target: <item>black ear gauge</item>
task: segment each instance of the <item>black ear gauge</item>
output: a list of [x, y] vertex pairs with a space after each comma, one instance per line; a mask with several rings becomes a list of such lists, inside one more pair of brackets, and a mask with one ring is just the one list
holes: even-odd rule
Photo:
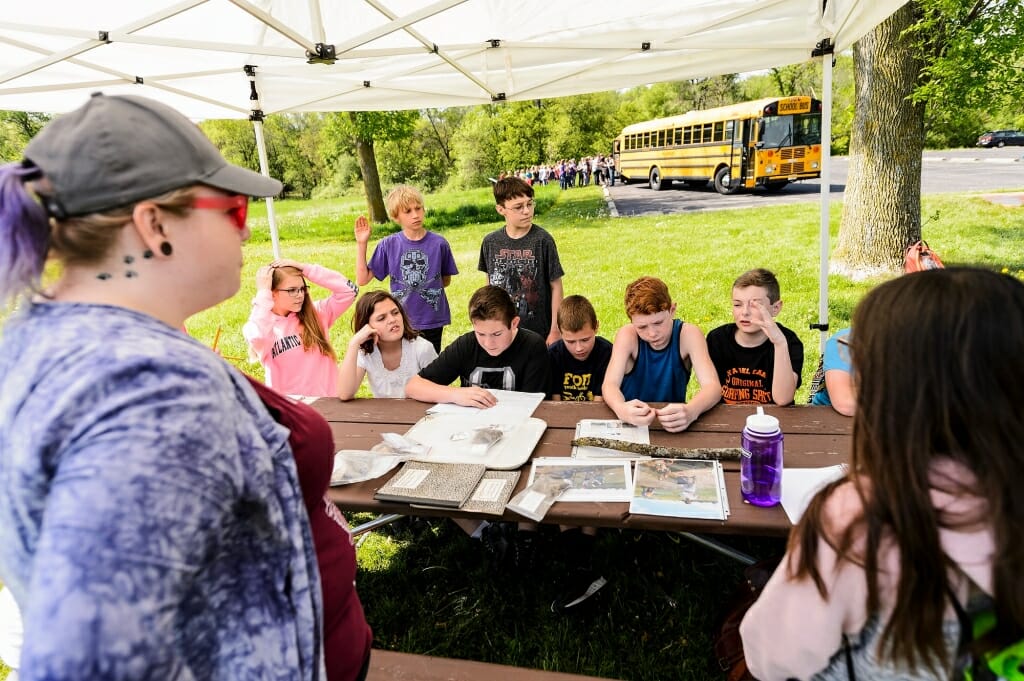
[[172, 255], [173, 251], [172, 245], [166, 241], [162, 241], [159, 247], [160, 250], [163, 255], [168, 256]]

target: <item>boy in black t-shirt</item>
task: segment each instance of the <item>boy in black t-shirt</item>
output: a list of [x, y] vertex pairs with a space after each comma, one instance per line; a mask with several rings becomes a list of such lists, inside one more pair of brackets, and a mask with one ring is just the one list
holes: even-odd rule
[[584, 296], [574, 295], [564, 299], [558, 310], [557, 321], [561, 339], [548, 346], [552, 380], [549, 392], [553, 400], [578, 401], [602, 401], [601, 388], [612, 350], [611, 341], [597, 335], [599, 324], [592, 304]]
[[[406, 383], [406, 396], [423, 402], [450, 403], [481, 408], [492, 407], [498, 402], [488, 388], [526, 392], [547, 393], [550, 381], [549, 364], [544, 339], [532, 331], [519, 327], [520, 320], [510, 295], [501, 288], [489, 285], [476, 290], [469, 302], [469, 317], [474, 330], [459, 337], [444, 349], [435, 360]], [[509, 539], [513, 540], [513, 557], [517, 568], [528, 569], [536, 548], [536, 525], [524, 523], [516, 534], [511, 524], [455, 518], [454, 522], [474, 538], [482, 539], [498, 561], [503, 560], [509, 548]], [[460, 379], [460, 388], [448, 385]]]
[[[557, 312], [557, 325], [562, 338], [548, 347], [552, 378], [550, 394], [554, 400], [581, 401], [602, 401], [601, 388], [612, 351], [612, 343], [597, 334], [599, 325], [594, 308], [587, 298], [573, 294], [563, 300]], [[608, 581], [593, 568], [592, 560], [597, 528], [561, 526], [560, 544], [570, 571], [550, 607], [553, 612], [562, 613], [571, 611], [599, 591]]]
[[533, 330], [549, 345], [559, 338], [556, 317], [563, 295], [562, 278], [564, 274], [555, 242], [550, 233], [533, 223], [535, 205], [533, 188], [519, 177], [507, 177], [497, 181], [493, 188], [497, 211], [506, 220], [503, 227], [485, 236], [481, 244], [478, 269], [487, 274], [489, 284], [501, 287], [512, 297], [515, 313], [520, 319], [521, 328]]
[[[445, 348], [435, 360], [410, 379], [406, 386], [406, 396], [425, 402], [450, 403], [481, 408], [493, 407], [498, 402], [487, 388], [527, 392], [547, 393], [550, 379], [546, 348], [541, 337], [526, 329], [519, 328], [519, 320], [510, 297], [503, 289], [495, 286], [485, 286], [475, 292], [469, 301], [469, 315], [474, 331], [462, 335]], [[455, 379], [460, 379], [460, 387], [450, 386]]]
[[796, 334], [773, 320], [781, 312], [782, 304], [778, 280], [772, 272], [758, 268], [744, 273], [735, 281], [732, 290], [732, 311], [735, 322], [715, 328], [707, 336], [708, 351], [717, 371], [722, 388], [722, 401], [728, 404], [791, 404], [800, 381], [803, 361], [803, 346]]

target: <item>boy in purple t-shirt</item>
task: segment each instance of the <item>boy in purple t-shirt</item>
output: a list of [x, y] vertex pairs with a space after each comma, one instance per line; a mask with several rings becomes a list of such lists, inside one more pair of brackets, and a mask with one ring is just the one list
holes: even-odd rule
[[390, 290], [400, 301], [413, 327], [434, 345], [436, 351], [440, 354], [443, 328], [451, 322], [449, 305], [445, 290], [458, 270], [449, 244], [444, 237], [424, 228], [425, 209], [423, 196], [417, 189], [406, 185], [400, 185], [391, 190], [385, 200], [388, 215], [403, 229], [400, 233], [391, 234], [380, 241], [368, 263], [366, 255], [372, 227], [363, 215], [356, 220], [354, 231], [357, 247], [356, 278], [359, 285], [365, 285], [375, 278], [382, 281], [390, 276]]

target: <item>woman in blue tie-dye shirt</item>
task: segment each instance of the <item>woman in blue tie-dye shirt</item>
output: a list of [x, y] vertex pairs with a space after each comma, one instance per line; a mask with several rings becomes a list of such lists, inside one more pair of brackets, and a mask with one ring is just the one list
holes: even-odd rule
[[[245, 379], [212, 352], [180, 331], [187, 317], [233, 296], [239, 288], [247, 197], [279, 193], [280, 183], [226, 163], [195, 125], [168, 107], [142, 98], [94, 96], [82, 107], [51, 122], [26, 148], [24, 162], [0, 167], [0, 304], [14, 302], [21, 308], [5, 322], [0, 350], [0, 577], [11, 590], [25, 617], [20, 679], [323, 679], [320, 586], [306, 514], [285, 429], [274, 423]], [[62, 264], [45, 287], [40, 283], [48, 256]]]

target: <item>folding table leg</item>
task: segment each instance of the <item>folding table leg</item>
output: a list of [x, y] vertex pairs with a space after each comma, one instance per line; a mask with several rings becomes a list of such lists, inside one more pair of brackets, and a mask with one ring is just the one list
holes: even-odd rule
[[751, 565], [755, 563], [756, 559], [747, 554], [726, 545], [716, 540], [689, 532], [682, 531], [677, 533], [694, 542], [716, 551], [745, 565]]
[[389, 524], [403, 517], [401, 514], [385, 514], [357, 526], [350, 528], [350, 534], [354, 537], [384, 526]]

